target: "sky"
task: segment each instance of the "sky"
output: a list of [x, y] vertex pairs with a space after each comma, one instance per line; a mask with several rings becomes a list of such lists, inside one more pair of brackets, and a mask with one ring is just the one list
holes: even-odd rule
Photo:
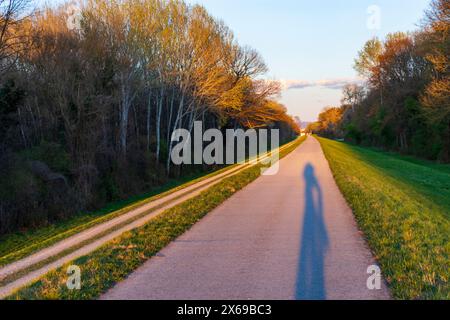
[[212, 15], [224, 21], [233, 31], [240, 44], [251, 46], [261, 54], [269, 68], [268, 78], [282, 81], [284, 88], [280, 101], [287, 107], [290, 114], [299, 117], [304, 121], [315, 121], [321, 110], [327, 106], [340, 104], [342, 84], [360, 81], [353, 69], [353, 61], [366, 41], [375, 36], [383, 38], [389, 33], [399, 31], [413, 31], [419, 27], [424, 12], [428, 7], [431, 0], [187, 0], [191, 3], [198, 3], [204, 5]]

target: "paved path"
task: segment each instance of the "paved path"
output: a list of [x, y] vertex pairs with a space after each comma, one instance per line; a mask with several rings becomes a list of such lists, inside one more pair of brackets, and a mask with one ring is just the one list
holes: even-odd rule
[[323, 299], [389, 299], [389, 294], [384, 284], [381, 290], [368, 290], [366, 284], [368, 277], [367, 268], [375, 263], [373, 257], [356, 225], [353, 215], [337, 187], [319, 144], [314, 138], [309, 138], [303, 145], [281, 161], [279, 174], [272, 176], [263, 176], [238, 193], [211, 213], [181, 237], [104, 295], [102, 299]]
[[[152, 219], [172, 207], [198, 195], [212, 186], [218, 183], [225, 178], [232, 176], [259, 162], [267, 159], [270, 154], [252, 160], [248, 163], [235, 166], [209, 178], [202, 179], [177, 191], [170, 193], [148, 203], [139, 206], [110, 220], [106, 221], [60, 241], [31, 255], [5, 266], [0, 268], [0, 281], [17, 274], [20, 276], [15, 279], [0, 287], [0, 300], [6, 297], [16, 290], [43, 276], [44, 274], [80, 257], [84, 256], [97, 249], [106, 243], [126, 232], [139, 227], [147, 223]], [[287, 144], [279, 149], [287, 148], [292, 144]]]

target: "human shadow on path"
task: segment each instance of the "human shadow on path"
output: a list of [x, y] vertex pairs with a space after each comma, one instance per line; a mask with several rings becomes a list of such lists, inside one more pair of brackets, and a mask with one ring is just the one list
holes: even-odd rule
[[311, 164], [307, 164], [304, 171], [305, 187], [305, 199], [304, 216], [302, 237], [300, 246], [301, 248], [301, 254], [298, 268], [296, 288], [296, 299], [301, 300], [322, 300], [326, 299], [326, 295], [324, 266], [324, 262], [328, 245], [328, 237], [323, 215], [323, 198], [321, 188], [315, 174], [314, 168]]

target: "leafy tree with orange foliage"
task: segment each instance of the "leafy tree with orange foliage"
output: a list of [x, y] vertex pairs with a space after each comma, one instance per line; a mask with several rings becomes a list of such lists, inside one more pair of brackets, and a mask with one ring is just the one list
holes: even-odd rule
[[376, 38], [369, 40], [359, 53], [355, 63], [355, 70], [367, 80], [363, 88], [344, 87], [341, 111], [342, 115], [338, 129], [328, 130], [327, 122], [320, 118], [313, 130], [335, 136], [344, 135], [349, 141], [407, 153], [445, 162], [450, 162], [450, 92], [449, 71], [450, 41], [449, 37], [450, 21], [450, 0], [434, 0], [426, 16], [426, 23], [422, 29], [414, 33], [405, 33], [401, 32], [390, 34], [382, 41]]
[[424, 31], [429, 41], [430, 51], [425, 57], [433, 64], [433, 78], [422, 95], [421, 100], [422, 104], [428, 109], [429, 120], [434, 123], [443, 127], [444, 135], [444, 148], [442, 158], [450, 162], [450, 1], [446, 0], [434, 0], [430, 9], [427, 13], [427, 21], [428, 25], [427, 30]]
[[322, 135], [322, 136], [339, 138], [343, 136], [341, 125], [342, 118], [343, 114], [343, 108], [337, 107], [327, 107], [320, 113], [317, 122], [310, 125], [307, 129], [309, 132]]

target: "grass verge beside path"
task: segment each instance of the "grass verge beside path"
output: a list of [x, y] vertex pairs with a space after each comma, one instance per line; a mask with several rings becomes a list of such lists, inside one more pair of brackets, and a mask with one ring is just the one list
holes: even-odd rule
[[337, 183], [354, 212], [360, 228], [364, 233], [382, 268], [384, 275], [388, 282], [394, 297], [398, 299], [450, 299], [450, 166], [433, 164], [428, 162], [371, 150], [325, 139], [319, 138], [321, 144]]
[[[94, 299], [123, 279], [166, 246], [189, 229], [211, 211], [230, 197], [260, 176], [262, 165], [256, 165], [224, 180], [193, 198], [164, 212], [144, 226], [126, 233], [87, 256], [79, 258], [63, 267], [49, 273], [37, 281], [13, 294], [9, 299]], [[82, 272], [81, 276], [82, 284], [81, 290], [68, 290], [65, 284], [68, 276], [66, 272], [69, 265], [76, 265], [80, 267]], [[280, 157], [284, 157], [299, 146], [306, 138], [301, 138], [291, 146], [281, 151]]]
[[161, 198], [201, 181], [212, 177], [232, 168], [233, 167], [228, 167], [209, 173], [186, 177], [179, 180], [173, 180], [161, 187], [156, 188], [149, 193], [131, 198], [125, 201], [116, 202], [99, 211], [86, 214], [80, 214], [68, 219], [49, 226], [25, 232], [17, 233], [0, 237], [0, 267], [7, 265], [23, 258], [31, 254], [87, 229], [117, 217], [143, 205]]

